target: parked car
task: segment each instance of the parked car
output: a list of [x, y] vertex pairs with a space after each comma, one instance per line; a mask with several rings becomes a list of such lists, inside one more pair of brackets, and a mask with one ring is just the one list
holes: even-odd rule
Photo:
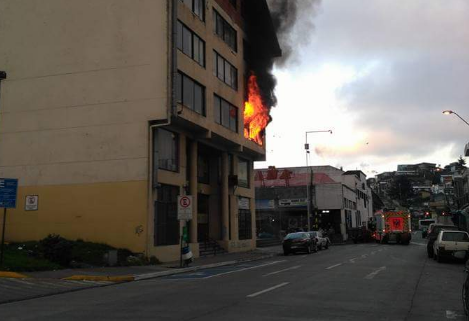
[[447, 225], [435, 223], [433, 223], [429, 225], [427, 237], [428, 240], [427, 245], [427, 254], [429, 258], [433, 257], [433, 247], [434, 243], [438, 236], [441, 230], [452, 230], [457, 231], [458, 229], [456, 226], [452, 225]]
[[469, 234], [463, 231], [445, 230], [441, 230], [438, 235], [438, 236], [433, 245], [433, 251], [434, 259], [438, 261], [438, 262], [442, 262], [442, 259], [446, 257], [449, 258], [466, 259], [468, 255], [467, 254], [469, 250]]
[[308, 233], [304, 232], [296, 232], [294, 233], [290, 233], [284, 238], [283, 243], [283, 247], [284, 255], [287, 255], [291, 253], [295, 253], [301, 251], [310, 254], [313, 250], [317, 249], [316, 242], [312, 239]]
[[317, 248], [320, 250], [324, 249], [322, 248], [328, 249], [329, 246], [331, 242], [329, 238], [326, 236], [320, 231], [311, 231], [307, 232], [311, 237], [312, 238], [316, 240]]

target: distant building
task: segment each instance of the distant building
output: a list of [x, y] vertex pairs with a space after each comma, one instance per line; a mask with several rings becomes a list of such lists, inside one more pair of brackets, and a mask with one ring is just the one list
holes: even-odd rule
[[[366, 175], [360, 171], [352, 171], [346, 172], [331, 166], [309, 166], [311, 167], [268, 168], [255, 170], [256, 204], [256, 215], [258, 234], [264, 233], [274, 235], [279, 235], [281, 231], [285, 231], [308, 228], [308, 198], [310, 201], [311, 225], [313, 229], [325, 229], [334, 228], [336, 240], [346, 240], [348, 236], [348, 229], [366, 226], [369, 218], [373, 215], [372, 194], [371, 190], [366, 183]], [[308, 194], [308, 185], [310, 189]]]

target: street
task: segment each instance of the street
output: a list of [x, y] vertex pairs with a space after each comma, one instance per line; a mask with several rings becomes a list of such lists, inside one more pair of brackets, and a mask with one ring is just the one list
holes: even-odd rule
[[338, 246], [309, 255], [276, 256], [272, 259], [160, 278], [91, 289], [1, 305], [0, 320], [113, 320], [117, 319], [198, 320], [365, 320], [464, 320], [460, 295], [461, 286], [464, 276], [462, 264], [449, 262], [440, 264], [427, 258], [423, 240], [415, 233], [413, 242], [409, 246], [395, 245], [365, 244]]

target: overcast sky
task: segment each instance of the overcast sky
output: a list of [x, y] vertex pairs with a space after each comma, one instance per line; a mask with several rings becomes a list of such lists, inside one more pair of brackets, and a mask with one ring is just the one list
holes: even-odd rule
[[[306, 131], [332, 129], [334, 134], [320, 133], [307, 135], [311, 151], [309, 165], [343, 166], [344, 170], [361, 169], [370, 177], [379, 172], [396, 170], [397, 164], [411, 164], [425, 161], [444, 165], [457, 159], [463, 152], [464, 146], [469, 140], [469, 127], [454, 115], [444, 116], [442, 110], [452, 109], [469, 121], [469, 0], [323, 0], [319, 5], [302, 11], [291, 38], [297, 44], [295, 54], [285, 66], [276, 69], [278, 105], [272, 111], [273, 122], [267, 127], [267, 161], [256, 163], [257, 168], [273, 165], [278, 167], [306, 165], [304, 145]], [[309, 19], [314, 23], [314, 29], [304, 27], [310, 26]]]

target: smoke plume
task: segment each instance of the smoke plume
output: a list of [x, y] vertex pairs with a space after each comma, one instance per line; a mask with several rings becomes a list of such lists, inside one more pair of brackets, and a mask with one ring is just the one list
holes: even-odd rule
[[[249, 37], [248, 41], [245, 45], [246, 60], [249, 68], [257, 77], [258, 85], [260, 89], [263, 102], [269, 109], [277, 105], [277, 98], [274, 91], [277, 82], [273, 72], [274, 65], [282, 67], [295, 59], [291, 59], [294, 55], [308, 39], [304, 33], [310, 33], [314, 28], [312, 21], [314, 14], [315, 6], [319, 4], [321, 0], [244, 0], [246, 28]], [[277, 39], [265, 36], [273, 33], [272, 31], [277, 35]]]
[[320, 4], [321, 0], [268, 0], [269, 8], [271, 12], [272, 20], [278, 38], [282, 49], [282, 56], [275, 60], [275, 66], [282, 67], [289, 62], [294, 63], [296, 54], [302, 46], [306, 44], [309, 38], [308, 36], [314, 29], [313, 19]]

